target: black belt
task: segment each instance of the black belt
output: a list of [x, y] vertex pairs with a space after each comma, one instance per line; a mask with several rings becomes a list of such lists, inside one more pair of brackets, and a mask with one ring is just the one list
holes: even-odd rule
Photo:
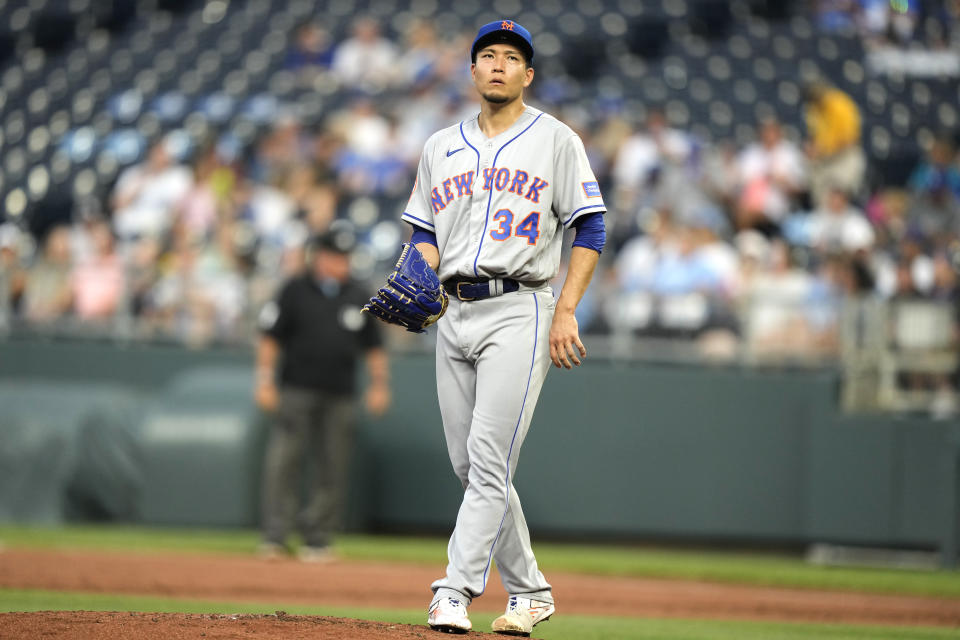
[[472, 301], [501, 295], [507, 293], [518, 291], [520, 287], [520, 282], [510, 278], [490, 279], [482, 279], [460, 278], [455, 277], [444, 282], [443, 286], [449, 295], [456, 297], [462, 301]]

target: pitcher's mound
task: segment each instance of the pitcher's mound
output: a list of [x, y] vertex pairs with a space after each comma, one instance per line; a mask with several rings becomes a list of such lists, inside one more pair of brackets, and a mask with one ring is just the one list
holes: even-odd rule
[[236, 640], [252, 638], [259, 640], [438, 640], [455, 637], [478, 637], [479, 633], [451, 636], [432, 631], [429, 627], [316, 616], [293, 616], [281, 611], [271, 615], [240, 614], [236, 615], [66, 611], [7, 613], [0, 614], [0, 624], [4, 640], [34, 640], [38, 638], [53, 638], [67, 640], [114, 640], [118, 638], [135, 638], [145, 640], [197, 640]]

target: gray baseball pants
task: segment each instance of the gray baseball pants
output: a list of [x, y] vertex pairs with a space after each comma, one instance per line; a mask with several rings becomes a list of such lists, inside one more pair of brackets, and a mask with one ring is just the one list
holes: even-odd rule
[[549, 287], [533, 291], [521, 291], [487, 299], [465, 302], [451, 298], [448, 310], [438, 325], [436, 369], [439, 402], [450, 461], [465, 490], [449, 545], [446, 576], [433, 583], [434, 601], [444, 597], [456, 597], [468, 604], [484, 592], [494, 560], [507, 593], [553, 603], [550, 586], [540, 571], [531, 547], [529, 533], [513, 480], [520, 452], [543, 383], [550, 366], [549, 334], [555, 303]]

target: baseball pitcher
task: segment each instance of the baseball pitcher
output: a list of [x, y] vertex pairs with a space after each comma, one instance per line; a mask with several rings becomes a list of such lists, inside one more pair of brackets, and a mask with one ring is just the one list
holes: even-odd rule
[[[436, 373], [439, 402], [450, 460], [465, 492], [449, 544], [447, 574], [433, 583], [428, 626], [447, 632], [468, 632], [472, 627], [466, 607], [484, 593], [494, 560], [509, 598], [505, 614], [493, 621], [494, 632], [524, 636], [556, 611], [551, 587], [538, 567], [513, 479], [519, 456], [550, 363], [570, 369], [586, 355], [574, 313], [590, 281], [605, 240], [603, 216], [606, 208], [580, 139], [567, 125], [523, 102], [523, 94], [534, 78], [532, 38], [526, 29], [509, 19], [482, 25], [471, 48], [471, 75], [482, 102], [478, 116], [437, 132], [425, 143], [414, 188], [402, 218], [415, 228], [388, 283], [367, 306], [368, 312], [417, 332], [437, 321]], [[557, 300], [547, 283], [558, 274], [563, 230], [576, 229], [567, 277]]]

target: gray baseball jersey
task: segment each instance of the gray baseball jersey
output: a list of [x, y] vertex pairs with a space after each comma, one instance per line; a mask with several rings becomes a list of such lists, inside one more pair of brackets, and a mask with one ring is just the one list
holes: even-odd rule
[[581, 215], [606, 210], [580, 138], [567, 126], [546, 113], [528, 106], [513, 127], [489, 140], [481, 133], [477, 117], [442, 130], [427, 139], [419, 166], [417, 180], [402, 219], [436, 234], [440, 256], [439, 278], [443, 281], [455, 276], [478, 277], [510, 277], [520, 281], [547, 281], [558, 274], [563, 230]]
[[549, 333], [556, 301], [546, 283], [558, 273], [563, 230], [583, 215], [606, 210], [581, 140], [570, 128], [537, 109], [527, 107], [511, 128], [489, 140], [480, 130], [477, 117], [437, 132], [425, 144], [416, 183], [402, 219], [436, 234], [440, 258], [438, 274], [442, 282], [454, 278], [512, 278], [524, 286], [504, 294], [502, 288], [490, 287], [495, 296], [465, 302], [452, 294], [448, 311], [438, 323], [436, 363], [438, 396], [450, 460], [464, 488], [464, 497], [449, 544], [447, 574], [432, 585], [435, 601], [447, 596], [468, 602], [484, 592], [494, 559], [507, 593], [552, 603], [551, 589], [537, 565], [512, 475], [550, 364]]

